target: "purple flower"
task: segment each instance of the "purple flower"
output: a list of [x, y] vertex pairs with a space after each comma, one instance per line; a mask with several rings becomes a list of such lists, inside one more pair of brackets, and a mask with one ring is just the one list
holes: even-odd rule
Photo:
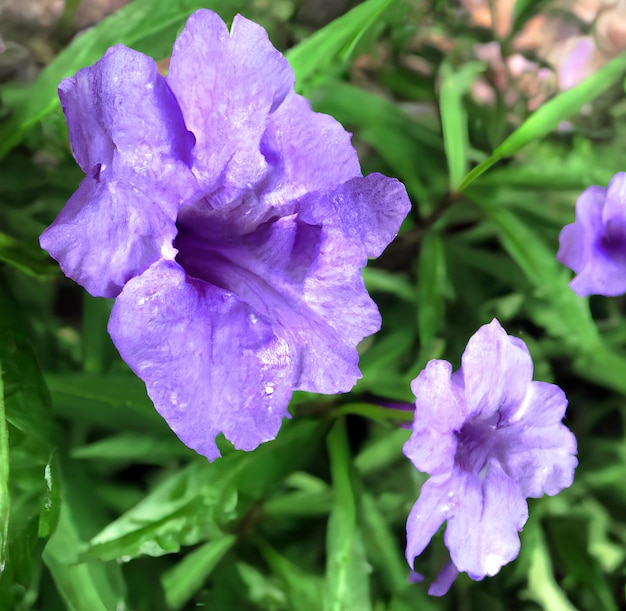
[[560, 246], [557, 256], [558, 260], [578, 274], [570, 283], [570, 287], [581, 297], [597, 294], [608, 296], [614, 296], [626, 293], [626, 173], [615, 174], [607, 188], [592, 185], [582, 193], [576, 203], [576, 223], [565, 226], [560, 235]]
[[108, 330], [123, 359], [144, 382], [156, 408], [184, 443], [210, 459], [220, 456], [214, 439], [221, 431], [239, 449], [249, 450], [276, 436], [294, 389], [328, 394], [349, 391], [360, 376], [356, 344], [380, 328], [380, 316], [363, 283], [361, 269], [394, 238], [410, 204], [400, 182], [375, 174], [363, 178], [349, 135], [332, 117], [312, 112], [307, 101], [293, 92], [294, 72], [261, 27], [237, 15], [230, 32], [216, 13], [202, 9], [191, 16], [175, 44], [167, 78], [160, 76], [152, 59], [120, 45], [110, 49], [98, 63], [61, 82], [59, 93], [69, 128], [73, 152], [86, 177], [53, 224], [41, 235], [41, 245], [59, 262], [63, 271], [94, 295], [116, 298]]
[[526, 498], [553, 495], [571, 485], [577, 461], [575, 437], [562, 423], [567, 403], [564, 393], [555, 385], [532, 380], [533, 363], [525, 345], [520, 339], [507, 335], [496, 319], [480, 328], [470, 340], [463, 355], [461, 368], [455, 372], [447, 361], [432, 360], [411, 385], [416, 398], [416, 411], [412, 434], [404, 447], [404, 452], [418, 470], [428, 473], [430, 477], [425, 483], [407, 521], [407, 559], [411, 567], [443, 522], [447, 521], [444, 539], [452, 560], [428, 591], [433, 595], [444, 595], [459, 572], [467, 572], [475, 581], [494, 574], [519, 554], [519, 534], [528, 517]]

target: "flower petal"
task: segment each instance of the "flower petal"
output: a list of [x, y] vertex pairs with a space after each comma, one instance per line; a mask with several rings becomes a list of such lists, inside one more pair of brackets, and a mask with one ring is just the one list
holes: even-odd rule
[[260, 180], [267, 168], [267, 163], [260, 151], [260, 143], [269, 114], [275, 110], [293, 87], [294, 79], [293, 71], [284, 57], [271, 45], [264, 28], [238, 15], [234, 19], [230, 35], [225, 24], [217, 14], [207, 10], [199, 10], [190, 17], [174, 46], [167, 81], [178, 99], [187, 125], [196, 137], [197, 145], [194, 151], [194, 171], [206, 193], [219, 189], [244, 189]]
[[517, 557], [520, 548], [519, 533], [528, 518], [527, 504], [517, 483], [506, 475], [496, 460], [492, 460], [484, 472], [480, 477], [459, 470], [451, 483], [459, 502], [453, 516], [448, 518], [444, 541], [450, 552], [452, 561], [460, 572], [468, 572], [473, 579], [481, 579], [487, 575], [494, 576], [502, 566]]
[[570, 287], [581, 297], [597, 294], [608, 296], [620, 295], [626, 292], [626, 198], [623, 194], [626, 174], [619, 173], [610, 181], [608, 189], [595, 186], [589, 188], [577, 199], [575, 223], [564, 227], [560, 235], [560, 247], [556, 257], [560, 262], [574, 270], [578, 274], [570, 283]]
[[482, 326], [470, 339], [462, 357], [462, 368], [467, 406], [474, 415], [486, 420], [494, 416], [499, 410], [501, 414], [506, 414], [509, 409], [513, 409], [523, 401], [532, 378], [533, 370], [532, 360], [525, 345], [521, 340], [508, 335], [495, 318], [491, 323]]
[[40, 244], [59, 264], [64, 273], [87, 289], [93, 296], [116, 297], [129, 279], [140, 274], [154, 262], [165, 256], [173, 258], [175, 253], [172, 242], [176, 234], [175, 220], [170, 217], [154, 201], [151, 194], [143, 192], [123, 180], [108, 181], [103, 178], [97, 166], [92, 176], [86, 177], [52, 224], [41, 235]]
[[618, 172], [611, 180], [606, 190], [606, 194], [604, 204], [602, 211], [602, 221], [605, 227], [605, 232], [611, 235], [626, 236], [626, 172]]
[[111, 168], [115, 170], [121, 165], [134, 168], [138, 174], [156, 182], [163, 181], [163, 172], [169, 170], [176, 160], [189, 163], [195, 138], [186, 129], [178, 103], [164, 79], [158, 72], [154, 60], [132, 49], [118, 45], [109, 49], [97, 63], [80, 71], [73, 77], [64, 79], [59, 86], [59, 95], [68, 125], [73, 152], [82, 170], [88, 175], [98, 163], [102, 165], [102, 172]]
[[607, 189], [597, 186], [592, 186], [585, 190], [579, 197], [576, 204], [576, 222], [565, 226], [559, 236], [560, 245], [557, 255], [557, 260], [577, 273], [581, 273], [593, 253], [597, 236], [601, 235], [602, 229], [602, 211]]
[[403, 221], [410, 210], [411, 205], [404, 185], [397, 180], [375, 173], [363, 178], [355, 178], [329, 191], [313, 193], [301, 200], [300, 218], [308, 223], [324, 225], [325, 230], [336, 233], [336, 242], [346, 248], [361, 247], [367, 257], [378, 257], [397, 234]]
[[290, 215], [261, 225], [256, 231], [240, 237], [214, 243], [200, 232], [204, 229], [209, 235], [213, 228], [196, 217], [196, 225], [181, 227], [176, 243], [179, 253], [177, 259], [189, 274], [232, 292], [255, 311], [274, 323], [275, 332], [288, 341], [294, 354], [299, 354], [300, 369], [295, 388], [312, 392], [336, 393], [350, 390], [359, 377], [357, 343], [365, 336], [379, 330], [380, 318], [376, 307], [365, 289], [360, 271], [362, 257], [355, 258], [347, 248], [343, 249], [324, 232], [324, 228], [301, 221], [297, 215]]
[[406, 558], [410, 566], [413, 567], [415, 557], [421, 554], [439, 528], [449, 516], [452, 508], [450, 495], [451, 487], [451, 479], [430, 478], [422, 486], [420, 494], [407, 519], [407, 537]]
[[577, 463], [576, 455], [576, 439], [566, 426], [561, 423], [567, 403], [564, 393], [556, 385], [539, 382], [533, 382], [524, 401], [518, 410], [515, 421], [510, 421], [510, 425], [499, 429], [497, 454], [507, 474], [518, 482], [524, 496], [537, 498], [545, 494], [554, 495], [572, 484]]
[[261, 144], [262, 153], [275, 170], [275, 176], [265, 199], [270, 202], [281, 202], [294, 200], [309, 192], [334, 188], [352, 178], [362, 176], [356, 152], [350, 141], [351, 135], [333, 118], [325, 114], [313, 112], [308, 101], [292, 92], [269, 118]]
[[199, 453], [213, 459], [220, 455], [214, 438], [221, 432], [239, 449], [250, 450], [275, 437], [287, 412], [298, 364], [293, 360], [286, 342], [275, 335], [270, 324], [230, 292], [189, 277], [175, 262], [162, 261], [155, 264], [142, 275], [128, 282], [116, 301], [109, 325], [109, 332], [122, 357], [144, 382], [155, 407], [182, 441]]
[[456, 567], [452, 562], [448, 562], [438, 575], [435, 581], [429, 586], [428, 595], [440, 597], [445, 595], [449, 590], [459, 573], [458, 569]]
[[40, 243], [59, 263], [65, 274], [81, 284], [94, 296], [116, 297], [127, 280], [141, 273], [162, 256], [174, 257], [172, 241], [176, 233], [175, 223], [179, 205], [197, 193], [197, 183], [186, 163], [193, 145], [193, 136], [187, 132], [175, 99], [152, 59], [121, 46], [111, 49], [93, 66], [62, 82], [59, 92], [70, 130], [70, 137], [76, 159], [88, 175], [54, 222], [41, 236]]

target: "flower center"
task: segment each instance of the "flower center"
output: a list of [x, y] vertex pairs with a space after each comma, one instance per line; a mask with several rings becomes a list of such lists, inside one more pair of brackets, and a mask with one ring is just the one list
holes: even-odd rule
[[455, 462], [460, 469], [481, 477], [490, 457], [494, 455], [497, 437], [499, 415], [497, 411], [488, 419], [484, 420], [477, 418], [468, 420], [456, 434], [458, 442], [455, 457]]

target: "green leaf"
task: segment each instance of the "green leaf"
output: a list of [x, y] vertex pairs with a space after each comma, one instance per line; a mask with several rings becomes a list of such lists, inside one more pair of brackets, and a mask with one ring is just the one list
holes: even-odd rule
[[324, 423], [302, 420], [285, 425], [278, 439], [251, 452], [234, 451], [212, 463], [201, 460], [195, 461], [165, 479], [139, 503], [105, 528], [91, 540], [89, 547], [83, 555], [84, 559], [98, 558], [103, 560], [120, 559], [130, 560], [140, 555], [158, 556], [178, 552], [181, 546], [192, 545], [219, 537], [235, 522], [243, 517], [250, 508], [267, 494], [269, 490], [287, 475], [307, 463], [315, 453]]
[[606, 64], [599, 70], [577, 86], [560, 94], [544, 104], [536, 111], [497, 148], [489, 158], [470, 171], [459, 186], [459, 190], [464, 190], [488, 169], [504, 157], [511, 156], [528, 144], [543, 137], [555, 129], [560, 123], [579, 111], [586, 104], [593, 100], [622, 78], [626, 69], [626, 54], [622, 54]]
[[163, 574], [161, 579], [165, 592], [166, 601], [171, 608], [176, 610], [182, 608], [202, 586], [204, 582], [227, 553], [234, 545], [238, 539], [235, 535], [223, 535], [206, 543], [188, 554], [172, 568]]
[[363, 275], [366, 286], [369, 292], [376, 291], [388, 293], [397, 298], [412, 304], [416, 301], [416, 290], [407, 277], [399, 273], [391, 273], [387, 271], [373, 267], [368, 267], [363, 270]]
[[292, 562], [280, 554], [262, 539], [256, 538], [255, 542], [261, 553], [275, 575], [279, 577], [284, 585], [291, 609], [301, 609], [309, 611], [322, 611], [323, 598], [319, 596], [323, 588], [323, 581], [320, 577], [305, 572]]
[[176, 458], [189, 458], [194, 456], [194, 452], [182, 444], [173, 434], [167, 439], [161, 439], [154, 436], [137, 433], [128, 432], [114, 435], [88, 445], [74, 448], [71, 453], [72, 458], [95, 460], [109, 460], [136, 463], [160, 464]]
[[30, 276], [36, 277], [43, 276], [50, 276], [59, 272], [57, 266], [53, 264], [49, 258], [38, 246], [28, 247], [23, 243], [0, 231], [0, 261], [1, 261]]
[[474, 201], [479, 204], [488, 217], [493, 221], [498, 229], [502, 243], [507, 251], [523, 271], [528, 280], [536, 287], [537, 292], [551, 303], [551, 312], [559, 313], [557, 318], [544, 319], [545, 311], [536, 311], [541, 323], [553, 336], [562, 338], [586, 351], [595, 350], [600, 343], [600, 339], [597, 329], [589, 311], [588, 302], [582, 300], [572, 292], [568, 285], [568, 274], [556, 260], [555, 252], [547, 246], [541, 238], [516, 215], [500, 206], [494, 201], [475, 196]]
[[576, 611], [576, 609], [569, 601], [554, 579], [552, 564], [542, 528], [536, 520], [530, 520], [524, 528], [523, 544], [522, 548], [528, 560], [529, 570], [526, 597], [536, 602], [546, 611]]
[[2, 366], [2, 362], [0, 359], [0, 572], [3, 572], [6, 561], [6, 552], [10, 512], [9, 476], [10, 472], [9, 457], [9, 442], [4, 397], [4, 392]]
[[362, 536], [357, 520], [357, 501], [351, 475], [351, 459], [346, 432], [345, 421], [340, 417], [336, 422], [327, 439], [333, 485], [335, 492], [335, 502], [329, 518], [327, 537], [326, 597], [324, 607], [325, 611], [366, 611], [371, 609], [368, 569]]
[[370, 28], [380, 23], [383, 13], [398, 0], [366, 0], [342, 16], [334, 20], [310, 36], [287, 52], [286, 56], [295, 71], [299, 88], [302, 89], [303, 85], [314, 73], [324, 70], [330, 63], [337, 62], [344, 63], [351, 57], [359, 41]]
[[109, 430], [125, 430], [132, 428], [159, 434], [169, 434], [167, 425], [155, 409], [147, 395], [144, 383], [132, 373], [114, 373], [100, 374], [83, 372], [85, 373], [47, 373], [45, 378], [51, 393], [53, 409], [58, 415], [86, 426], [97, 426]]
[[362, 476], [382, 470], [403, 460], [402, 448], [411, 435], [411, 431], [403, 428], [396, 428], [380, 438], [366, 446], [354, 459], [354, 465]]
[[11, 119], [0, 126], [0, 158], [20, 142], [25, 130], [54, 110], [58, 106], [57, 89], [60, 81], [101, 58], [108, 48], [117, 44], [124, 44], [158, 59], [169, 55], [177, 32], [181, 29], [189, 15], [199, 8], [210, 8], [225, 18], [231, 18], [236, 12], [245, 10], [249, 2], [242, 0], [179, 0], [175, 2], [155, 2], [151, 0], [135, 0], [129, 4], [76, 37], [41, 73], [32, 85], [8, 96], [13, 113]]
[[119, 566], [97, 562], [83, 563], [76, 563], [76, 552], [82, 544], [70, 507], [65, 502], [61, 508], [58, 526], [45, 548], [43, 558], [69, 611], [108, 611], [112, 609], [125, 608], [122, 581]]
[[113, 301], [93, 297], [85, 291], [83, 295], [82, 339], [83, 361], [84, 370], [88, 373], [101, 374], [105, 372], [116, 351], [107, 332], [107, 325], [111, 310]]
[[473, 191], [474, 200], [498, 228], [503, 246], [522, 270], [535, 289], [535, 293], [526, 306], [535, 322], [546, 329], [551, 336], [561, 339], [563, 344], [574, 358], [574, 366], [579, 375], [626, 394], [626, 379], [622, 373], [626, 368], [626, 355], [611, 350], [604, 343], [591, 315], [588, 299], [580, 299], [568, 286], [570, 274], [556, 261], [555, 252], [547, 246], [538, 233], [534, 231], [515, 214], [497, 204], [497, 192], [491, 201]]
[[439, 103], [445, 150], [448, 164], [450, 188], [453, 192], [458, 188], [467, 170], [469, 147], [467, 116], [463, 98], [475, 80], [477, 75], [485, 70], [485, 65], [480, 62], [470, 62], [462, 64], [456, 72], [447, 60], [441, 64], [439, 75], [441, 82], [439, 98]]
[[388, 522], [378, 507], [374, 498], [369, 494], [363, 494], [363, 515], [365, 539], [368, 557], [385, 583], [389, 591], [394, 595], [408, 587], [408, 579], [409, 567], [404, 558], [396, 536], [392, 532]]
[[439, 233], [432, 230], [425, 234], [421, 247], [418, 268], [418, 304], [417, 308], [418, 324], [418, 331], [421, 344], [426, 347], [434, 340], [444, 319], [444, 301], [443, 294], [445, 289], [446, 273], [446, 265], [443, 241]]

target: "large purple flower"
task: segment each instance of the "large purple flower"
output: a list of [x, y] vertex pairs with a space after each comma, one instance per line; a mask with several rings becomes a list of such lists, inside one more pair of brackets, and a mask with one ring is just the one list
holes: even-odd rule
[[230, 32], [217, 14], [202, 9], [191, 16], [175, 44], [167, 78], [161, 77], [152, 59], [120, 45], [110, 49], [100, 61], [61, 83], [59, 93], [69, 128], [73, 152], [86, 177], [53, 224], [41, 236], [41, 245], [59, 262], [63, 271], [94, 295], [116, 298], [108, 329], [122, 357], [145, 383], [155, 406], [184, 443], [211, 459], [220, 455], [214, 439], [221, 431], [238, 448], [249, 450], [276, 435], [294, 389], [331, 394], [349, 390], [359, 376], [357, 343], [380, 328], [379, 312], [364, 288], [361, 271], [368, 258], [378, 256], [396, 234], [410, 204], [400, 182], [375, 174], [363, 178], [349, 135], [332, 117], [312, 112], [307, 101], [293, 92], [294, 74], [284, 57], [273, 48], [263, 28], [237, 15]]
[[558, 260], [578, 274], [570, 283], [570, 287], [581, 297], [597, 294], [608, 296], [614, 296], [626, 293], [626, 173], [620, 172], [613, 177], [607, 188], [592, 185], [582, 193], [576, 203], [576, 223], [565, 226], [560, 235], [560, 246], [557, 256]]
[[520, 339], [507, 335], [496, 319], [480, 328], [470, 340], [463, 355], [461, 368], [453, 373], [450, 363], [440, 360], [432, 360], [412, 383], [416, 404], [413, 432], [403, 451], [418, 469], [431, 475], [423, 485], [419, 497], [408, 518], [406, 556], [411, 567], [443, 522], [447, 521], [444, 539], [452, 560], [429, 590], [432, 595], [444, 595], [460, 570], [476, 580], [493, 575], [518, 555], [520, 546], [518, 534], [529, 516], [526, 498], [553, 495], [571, 485], [577, 461], [575, 437], [562, 423], [567, 404], [564, 394], [557, 385], [532, 381], [533, 363], [525, 345]]

